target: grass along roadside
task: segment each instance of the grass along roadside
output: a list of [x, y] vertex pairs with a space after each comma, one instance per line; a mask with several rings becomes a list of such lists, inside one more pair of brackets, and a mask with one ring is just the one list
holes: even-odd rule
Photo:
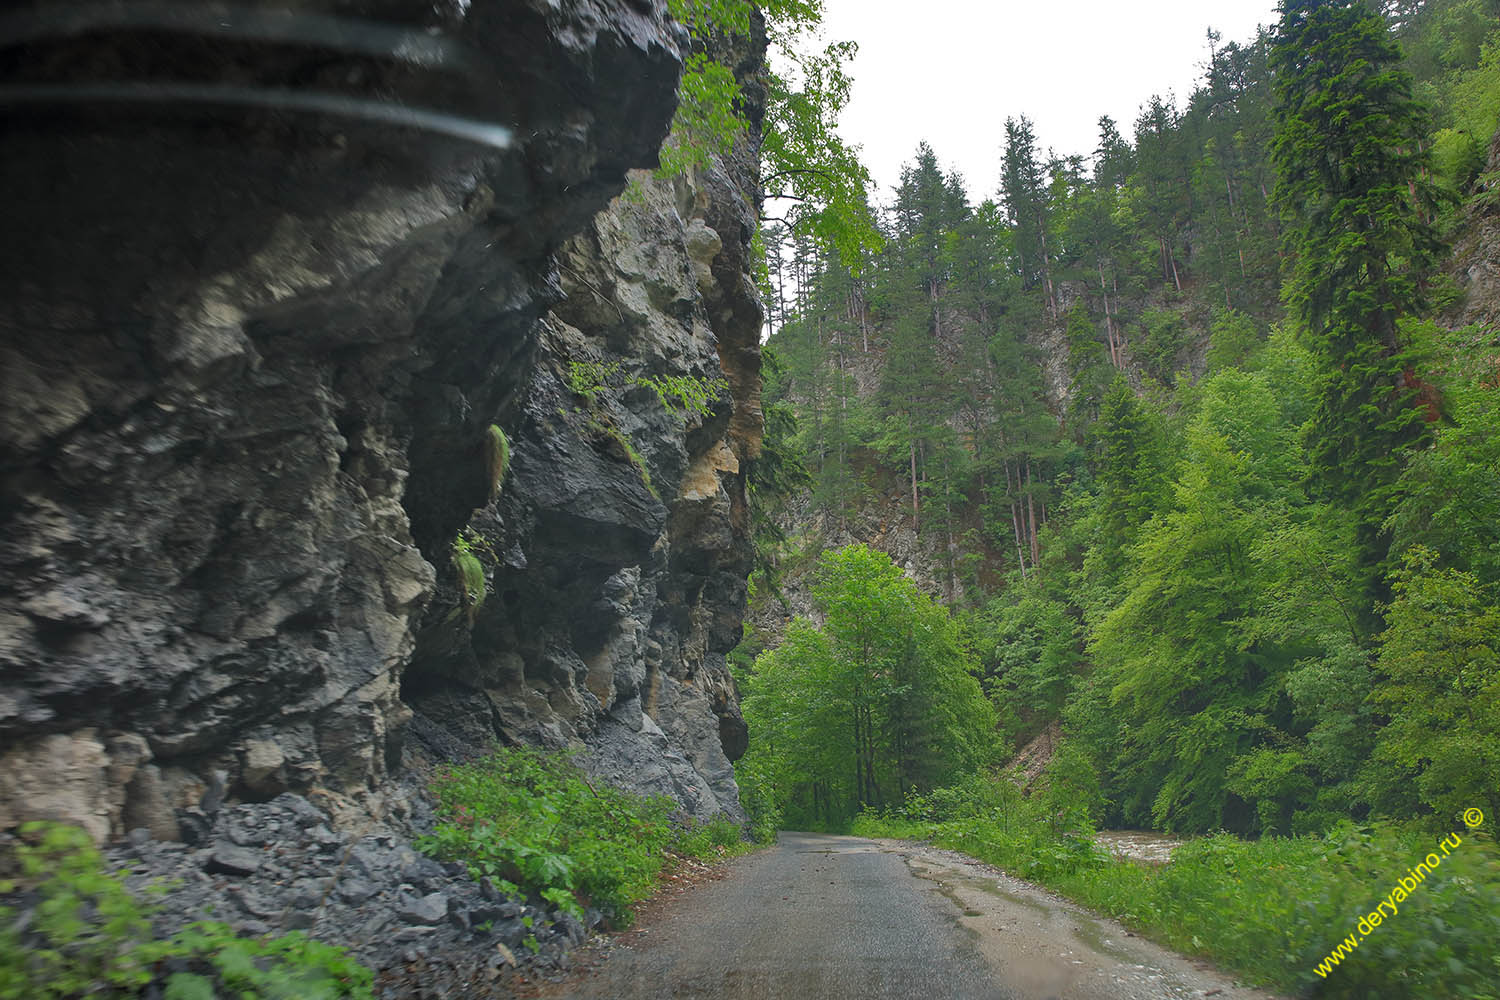
[[524, 749], [500, 749], [482, 760], [445, 769], [431, 785], [441, 817], [432, 834], [418, 841], [418, 848], [441, 860], [463, 862], [475, 879], [490, 878], [505, 893], [539, 899], [576, 918], [585, 919], [592, 908], [615, 928], [630, 926], [634, 904], [651, 896], [662, 880], [689, 859], [726, 857], [752, 849], [739, 826], [722, 817], [705, 823], [673, 821], [674, 804], [669, 799], [641, 797], [592, 781], [566, 756]]
[[1089, 830], [1074, 821], [1058, 830], [1055, 804], [1001, 792], [989, 802], [961, 801], [960, 814], [933, 819], [867, 814], [854, 821], [855, 835], [925, 840], [964, 853], [1045, 886], [1182, 953], [1206, 957], [1264, 986], [1322, 997], [1443, 998], [1495, 1000], [1500, 989], [1500, 858], [1492, 839], [1477, 831], [1466, 834], [1463, 844], [1365, 947], [1351, 954], [1325, 979], [1313, 971], [1354, 920], [1371, 910], [1391, 879], [1405, 873], [1413, 856], [1430, 851], [1434, 837], [1409, 828], [1344, 824], [1322, 837], [1266, 838], [1252, 843], [1224, 834], [1197, 839], [1175, 850], [1171, 864], [1150, 866], [1108, 856], [1093, 845]]

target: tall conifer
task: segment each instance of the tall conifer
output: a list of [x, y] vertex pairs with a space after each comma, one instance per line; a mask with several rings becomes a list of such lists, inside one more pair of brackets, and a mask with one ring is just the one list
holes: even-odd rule
[[1351, 505], [1358, 515], [1368, 564], [1378, 563], [1386, 553], [1381, 531], [1403, 455], [1424, 436], [1423, 412], [1416, 403], [1415, 373], [1397, 321], [1422, 307], [1421, 281], [1440, 253], [1440, 240], [1427, 220], [1436, 191], [1428, 178], [1424, 110], [1413, 100], [1411, 78], [1399, 65], [1400, 52], [1379, 15], [1357, 0], [1285, 0], [1271, 60], [1276, 90], [1274, 160], [1278, 174], [1276, 195], [1285, 219], [1284, 246], [1291, 263], [1283, 297], [1306, 324], [1325, 371], [1308, 441], [1314, 475], [1331, 497]]

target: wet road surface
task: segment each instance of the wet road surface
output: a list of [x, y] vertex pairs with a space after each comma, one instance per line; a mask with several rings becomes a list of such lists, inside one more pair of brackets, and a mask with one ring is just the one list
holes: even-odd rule
[[1180, 1000], [1206, 996], [1225, 1000], [1268, 1000], [1272, 995], [1236, 986], [1229, 978], [1126, 933], [1122, 927], [965, 857], [921, 844], [783, 832], [776, 847], [733, 861], [729, 875], [650, 909], [637, 928], [600, 947], [583, 972], [541, 994], [548, 997], [629, 1000], [652, 998], [891, 1000], [946, 998], [973, 1000]]

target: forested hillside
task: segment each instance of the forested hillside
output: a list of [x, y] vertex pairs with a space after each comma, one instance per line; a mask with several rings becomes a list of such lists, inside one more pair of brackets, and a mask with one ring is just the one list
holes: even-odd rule
[[[1287, 1], [1280, 25], [1236, 42], [1209, 33], [1202, 84], [1184, 101], [1153, 97], [1132, 123], [1100, 118], [1097, 148], [1083, 153], [1042, 150], [1027, 117], [991, 123], [1004, 164], [1000, 191], [972, 192], [929, 145], [918, 144], [890, 203], [868, 198], [881, 248], [839, 252], [795, 223], [768, 231], [767, 453], [752, 476], [760, 545], [751, 627], [735, 659], [752, 736], [739, 776], [751, 804], [792, 824], [841, 823], [862, 809], [887, 809], [990, 764], [1057, 723], [1090, 821], [1194, 833], [1223, 829], [1244, 835], [1322, 833], [1341, 820], [1413, 820], [1446, 830], [1466, 807], [1500, 814], [1500, 334], [1466, 317], [1496, 314], [1483, 276], [1500, 162], [1490, 144], [1500, 120], [1500, 6], [1491, 0], [1387, 3], [1380, 15], [1358, 4]], [[852, 550], [818, 556], [851, 541], [887, 550], [916, 586], [883, 557]], [[933, 702], [922, 678], [949, 684], [958, 701]], [[977, 679], [988, 705], [969, 702], [962, 675]]]

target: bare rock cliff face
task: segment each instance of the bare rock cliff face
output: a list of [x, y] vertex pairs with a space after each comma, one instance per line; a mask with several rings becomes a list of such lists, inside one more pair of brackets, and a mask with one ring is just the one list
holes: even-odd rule
[[[644, 172], [557, 257], [565, 298], [543, 319], [539, 362], [496, 419], [513, 444], [512, 464], [496, 502], [475, 513], [468, 527], [487, 577], [484, 603], [465, 615], [465, 597], [444, 579], [403, 682], [406, 701], [418, 710], [417, 729], [442, 751], [444, 738], [455, 733], [469, 746], [496, 739], [554, 747], [586, 745], [585, 765], [619, 785], [674, 798], [693, 816], [741, 815], [731, 762], [745, 751], [747, 733], [724, 657], [739, 642], [750, 562], [745, 472], [761, 446], [759, 336], [764, 316], [750, 274], [750, 243], [757, 217], [754, 147], [743, 141], [733, 154], [687, 176], [661, 181]], [[709, 393], [701, 411], [650, 387], [681, 379]]]
[[[752, 148], [672, 185], [652, 181], [606, 210], [632, 168], [650, 166], [672, 115], [686, 37], [650, 0], [480, 0], [328, 2], [297, 5], [306, 18], [250, 22], [210, 4], [182, 4], [185, 19], [67, 19], [68, 4], [34, 4], [10, 16], [33, 40], [0, 53], [0, 81], [30, 85], [36, 100], [1, 117], [0, 212], [12, 237], [0, 244], [0, 828], [34, 817], [82, 821], [100, 838], [142, 825], [164, 838], [205, 804], [323, 788], [354, 808], [371, 811], [413, 740], [449, 752], [494, 740], [591, 744], [595, 766], [673, 793], [697, 814], [739, 808], [726, 755], [743, 747], [743, 726], [721, 663], [742, 614], [745, 549], [743, 464], [758, 447], [758, 301], [746, 277], [755, 188]], [[626, 358], [633, 371], [711, 375], [730, 387], [706, 414], [690, 419], [637, 389], [589, 413], [566, 387], [571, 358]], [[470, 616], [457, 587], [451, 545], [466, 524], [482, 539], [489, 598]], [[513, 440], [511, 472], [493, 499], [486, 450], [491, 424]], [[368, 115], [375, 101], [442, 110], [417, 128]], [[505, 123], [509, 132], [456, 135], [455, 119]], [[620, 440], [634, 442], [653, 479], [649, 490]], [[329, 97], [289, 111], [286, 94]]]
[[[1500, 328], [1500, 207], [1500, 182], [1491, 179], [1484, 197], [1476, 199], [1469, 211], [1455, 246], [1451, 271], [1463, 293], [1452, 318], [1457, 325], [1478, 324], [1490, 333]], [[1486, 177], [1500, 177], [1500, 131], [1496, 131], [1489, 145]]]

